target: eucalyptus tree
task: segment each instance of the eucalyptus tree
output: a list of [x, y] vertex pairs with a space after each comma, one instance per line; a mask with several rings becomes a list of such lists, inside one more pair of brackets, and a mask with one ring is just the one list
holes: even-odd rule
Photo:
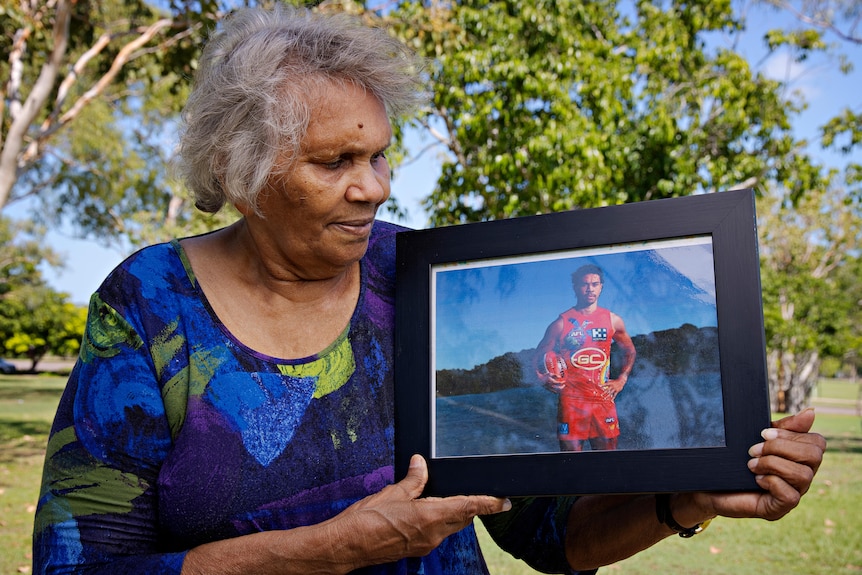
[[216, 1], [158, 3], [159, 7], [141, 0], [104, 0], [97, 2], [66, 0], [34, 0], [30, 2], [5, 2], [0, 14], [0, 82], [0, 210], [17, 200], [30, 199], [32, 216], [51, 224], [64, 217], [74, 222], [80, 233], [113, 238], [127, 232], [127, 215], [155, 208], [168, 215], [176, 194], [163, 175], [172, 123], [183, 97], [203, 38], [224, 13]]

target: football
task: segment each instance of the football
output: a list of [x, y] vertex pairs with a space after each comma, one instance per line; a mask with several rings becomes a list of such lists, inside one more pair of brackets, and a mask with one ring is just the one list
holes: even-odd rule
[[552, 351], [550, 351], [544, 354], [544, 366], [546, 371], [551, 378], [557, 381], [562, 381], [564, 377], [567, 367], [566, 358]]

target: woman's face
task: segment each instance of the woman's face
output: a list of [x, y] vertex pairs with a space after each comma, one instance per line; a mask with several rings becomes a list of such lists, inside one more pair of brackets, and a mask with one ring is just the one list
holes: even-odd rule
[[265, 217], [248, 223], [265, 234], [264, 242], [292, 271], [304, 279], [322, 279], [339, 273], [360, 259], [366, 250], [377, 208], [388, 199], [390, 192], [390, 170], [385, 154], [392, 137], [391, 127], [384, 106], [376, 97], [351, 84], [325, 83], [316, 97], [306, 136], [289, 173], [273, 177], [261, 195], [259, 203]]

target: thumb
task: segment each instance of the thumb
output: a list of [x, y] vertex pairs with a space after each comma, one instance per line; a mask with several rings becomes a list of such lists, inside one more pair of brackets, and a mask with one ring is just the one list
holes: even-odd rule
[[414, 454], [411, 458], [406, 476], [400, 483], [401, 487], [405, 490], [412, 500], [421, 496], [428, 479], [428, 470], [427, 463], [423, 457], [418, 454]]
[[772, 427], [802, 433], [807, 433], [811, 428], [814, 422], [815, 416], [815, 412], [813, 408], [808, 408], [795, 415], [786, 417], [776, 421], [772, 422]]

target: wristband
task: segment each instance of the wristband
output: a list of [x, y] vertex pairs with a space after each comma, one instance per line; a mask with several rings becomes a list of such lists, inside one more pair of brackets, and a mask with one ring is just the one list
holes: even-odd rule
[[670, 508], [670, 494], [666, 493], [660, 493], [655, 495], [656, 501], [656, 513], [659, 523], [666, 525], [674, 531], [677, 532], [680, 537], [689, 538], [703, 531], [708, 525], [710, 520], [699, 523], [692, 527], [687, 528], [682, 526], [673, 518]]

